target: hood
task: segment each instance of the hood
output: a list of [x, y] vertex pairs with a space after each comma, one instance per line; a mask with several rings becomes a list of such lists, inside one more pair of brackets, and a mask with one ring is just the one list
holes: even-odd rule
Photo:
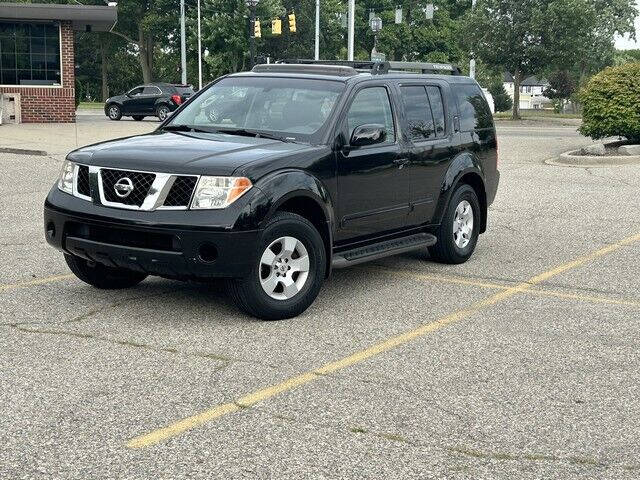
[[307, 145], [288, 143], [269, 139], [220, 134], [157, 131], [152, 133], [104, 142], [77, 149], [68, 155], [70, 160], [89, 165], [126, 169], [183, 174], [230, 175], [239, 167], [248, 163], [273, 159], [290, 155], [295, 152], [314, 148]]

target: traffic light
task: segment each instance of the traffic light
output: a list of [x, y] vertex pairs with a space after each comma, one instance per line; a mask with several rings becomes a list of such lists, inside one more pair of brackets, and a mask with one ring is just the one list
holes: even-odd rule
[[254, 37], [257, 38], [261, 38], [261, 27], [260, 22], [259, 20], [255, 20], [254, 25]]
[[273, 20], [272, 21], [272, 34], [275, 35], [279, 35], [283, 32], [281, 32], [282, 29], [281, 24], [281, 20], [279, 19], [275, 19]]
[[296, 22], [295, 13], [292, 13], [288, 15], [289, 25], [289, 30], [291, 33], [295, 33], [296, 31]]

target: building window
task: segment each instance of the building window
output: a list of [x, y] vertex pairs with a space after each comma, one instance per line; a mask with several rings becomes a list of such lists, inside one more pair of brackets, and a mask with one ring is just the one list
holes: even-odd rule
[[37, 85], [61, 85], [60, 33], [59, 25], [51, 23], [0, 22], [0, 85], [18, 85], [22, 86]]

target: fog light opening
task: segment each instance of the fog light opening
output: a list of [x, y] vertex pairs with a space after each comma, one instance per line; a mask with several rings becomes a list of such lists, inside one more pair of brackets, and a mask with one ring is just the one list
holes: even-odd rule
[[216, 246], [210, 243], [205, 243], [200, 246], [199, 251], [199, 257], [202, 262], [209, 263], [213, 262], [217, 259], [218, 255]]
[[46, 229], [46, 233], [48, 237], [48, 238], [53, 239], [55, 236], [55, 225], [53, 222], [49, 222], [47, 225]]

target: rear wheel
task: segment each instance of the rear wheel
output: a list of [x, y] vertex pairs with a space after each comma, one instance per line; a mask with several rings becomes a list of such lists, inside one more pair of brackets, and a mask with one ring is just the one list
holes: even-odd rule
[[161, 105], [157, 107], [156, 111], [156, 115], [159, 119], [160, 121], [164, 121], [168, 116], [170, 112], [169, 106], [165, 105]]
[[133, 115], [133, 119], [136, 121], [142, 121], [145, 117], [141, 115]]
[[442, 222], [436, 234], [438, 240], [436, 244], [428, 249], [433, 260], [441, 263], [458, 264], [466, 262], [474, 252], [478, 240], [480, 224], [480, 208], [478, 199], [474, 189], [469, 185], [461, 184], [454, 192], [443, 217]]
[[122, 115], [122, 114], [121, 110], [119, 106], [115, 104], [110, 104], [107, 110], [107, 111], [109, 119], [112, 120], [116, 121], [121, 119]]
[[276, 320], [294, 317], [304, 312], [316, 298], [324, 280], [326, 265], [326, 255], [323, 242], [319, 233], [311, 223], [301, 216], [286, 212], [282, 212], [275, 215], [265, 228], [254, 256], [254, 266], [248, 277], [229, 281], [229, 293], [240, 309], [253, 316], [266, 320]]
[[65, 254], [65, 259], [67, 264], [76, 277], [88, 284], [101, 289], [121, 289], [133, 287], [143, 281], [148, 276], [145, 274], [125, 269], [108, 267], [98, 263], [90, 263], [82, 258], [67, 254]]

